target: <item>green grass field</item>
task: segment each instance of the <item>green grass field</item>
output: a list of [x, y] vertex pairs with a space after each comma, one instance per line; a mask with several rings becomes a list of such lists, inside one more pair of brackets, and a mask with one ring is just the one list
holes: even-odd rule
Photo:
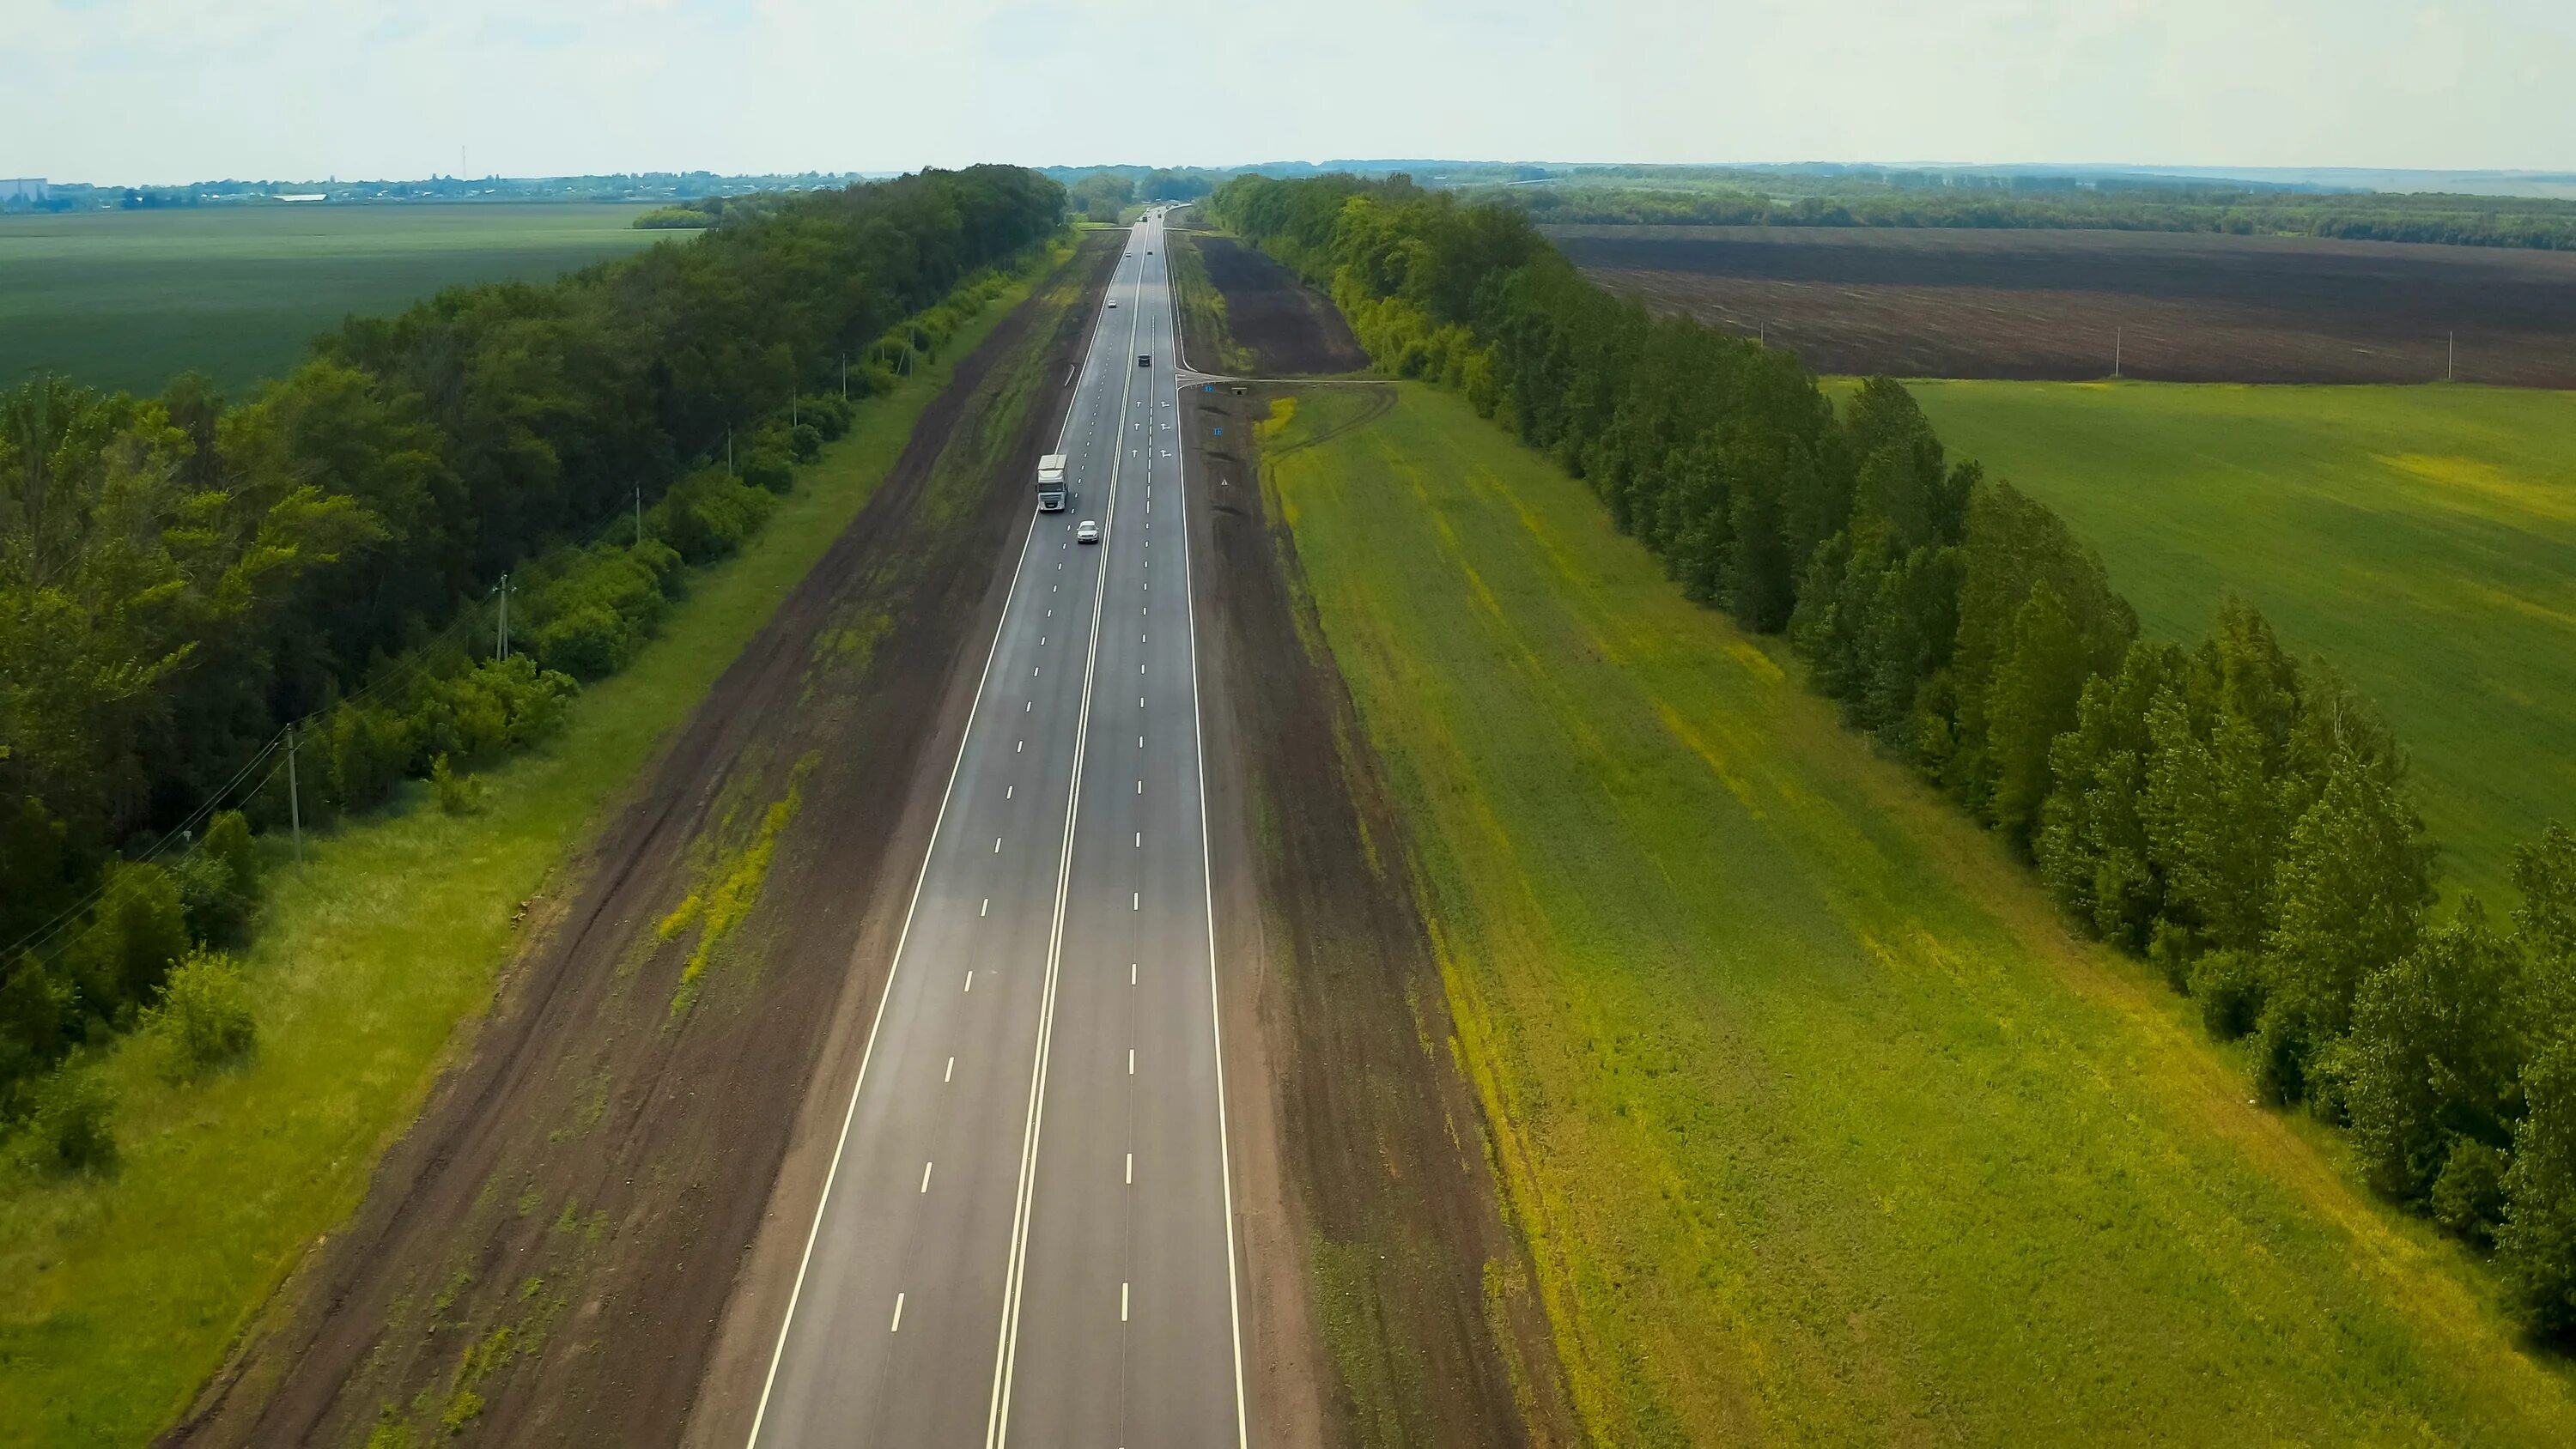
[[195, 367], [234, 395], [294, 364], [310, 340], [352, 314], [392, 313], [445, 286], [508, 279], [537, 280], [688, 233], [633, 230], [628, 223], [645, 208], [625, 205], [534, 204], [358, 207], [255, 207], [0, 217], [0, 387], [47, 369], [97, 387], [155, 393], [175, 373]]
[[2322, 654], [2377, 698], [2413, 751], [2421, 807], [2457, 881], [2493, 899], [2505, 893], [2508, 852], [2554, 818], [2576, 824], [2576, 394], [2474, 388], [2281, 387], [1924, 382], [1909, 384], [1947, 445], [2048, 502], [2097, 548], [2151, 630], [2174, 638], [2201, 636], [2224, 589], [2254, 599], [2297, 654]]
[[1265, 485], [1292, 531], [1328, 642], [1396, 789], [1469, 1068], [1495, 1122], [1503, 1183], [1531, 1246], [1579, 1408], [1596, 1443], [2567, 1443], [2576, 1438], [2576, 1398], [2563, 1365], [2526, 1354], [2498, 1316], [2483, 1267], [2361, 1191], [2326, 1131], [2249, 1105], [2243, 1079], [2144, 969], [2069, 939], [2022, 868], [1899, 768], [1877, 759], [1786, 671], [1784, 651], [1687, 602], [1577, 484], [1442, 393], [1406, 384], [1394, 412], [1309, 448], [1365, 405], [1357, 392], [1313, 389], [1266, 445]]
[[829, 448], [744, 553], [693, 578], [691, 592], [632, 668], [584, 690], [561, 737], [487, 774], [493, 808], [463, 819], [439, 812], [416, 781], [394, 808], [308, 843], [307, 867], [275, 872], [246, 968], [261, 1002], [261, 1040], [252, 1064], [206, 1083], [175, 1088], [159, 1078], [152, 1044], [127, 1038], [104, 1061], [121, 1101], [115, 1124], [122, 1162], [110, 1175], [63, 1177], [28, 1167], [0, 1143], [0, 1443], [139, 1444], [163, 1428], [219, 1360], [236, 1328], [320, 1234], [336, 1228], [356, 1206], [380, 1154], [414, 1117], [460, 1027], [488, 1008], [499, 969], [516, 948], [515, 906], [552, 882], [566, 859], [871, 495], [952, 370], [1028, 291], [1025, 283], [1006, 292], [950, 341], [943, 361], [858, 413], [851, 434]]

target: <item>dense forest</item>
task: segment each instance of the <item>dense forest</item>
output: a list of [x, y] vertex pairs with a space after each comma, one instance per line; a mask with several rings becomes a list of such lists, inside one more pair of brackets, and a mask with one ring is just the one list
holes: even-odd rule
[[1123, 208], [1134, 203], [1187, 202], [1207, 196], [1229, 173], [1190, 168], [1107, 167], [1077, 171], [1059, 168], [1048, 173], [1067, 182], [1073, 209], [1087, 219], [1099, 223], [1117, 222]]
[[1508, 200], [1541, 224], [1625, 224], [1869, 228], [2083, 229], [2278, 235], [2559, 250], [2576, 249], [2576, 201], [2439, 194], [2327, 193], [2190, 185], [1931, 188], [1839, 182], [1781, 195], [1775, 182], [1642, 187], [1592, 183], [1463, 187], [1468, 200]]
[[[508, 283], [447, 290], [393, 318], [351, 318], [291, 373], [232, 403], [185, 375], [158, 397], [104, 395], [45, 377], [0, 395], [0, 1122], [44, 1107], [43, 1072], [81, 1043], [181, 1006], [219, 982], [191, 953], [235, 944], [248, 928], [260, 829], [287, 825], [288, 791], [271, 787], [293, 748], [303, 824], [376, 804], [406, 777], [429, 777], [452, 803], [465, 765], [545, 734], [576, 687], [627, 663], [690, 565], [731, 551], [866, 395], [1000, 290], [994, 273], [1060, 235], [1064, 190], [1033, 171], [981, 166], [713, 209], [706, 232], [540, 285]], [[77, 1156], [81, 1112], [71, 1111], [60, 1147]]]
[[1242, 179], [1218, 189], [1212, 215], [1329, 290], [1382, 370], [1459, 389], [1476, 409], [1587, 482], [1617, 527], [1654, 551], [1686, 594], [1759, 631], [1786, 633], [1844, 719], [1978, 817], [2036, 869], [2071, 922], [2158, 967], [2220, 1037], [2248, 1039], [2260, 1093], [2346, 1126], [2374, 1185], [2468, 1240], [2491, 1246], [2526, 1321], [2555, 1337], [2576, 1337], [2576, 834], [2555, 826], [2516, 856], [2520, 905], [2503, 921], [2471, 898], [2436, 916], [2436, 855], [2407, 796], [2405, 753], [2369, 704], [2322, 663], [2295, 660], [2249, 604], [2225, 601], [2211, 636], [2188, 648], [2147, 640], [2095, 554], [2043, 505], [1946, 453], [1903, 386], [1874, 378], [1839, 413], [1792, 355], [1615, 297], [1584, 280], [1519, 210], [1416, 189], [1406, 178]]

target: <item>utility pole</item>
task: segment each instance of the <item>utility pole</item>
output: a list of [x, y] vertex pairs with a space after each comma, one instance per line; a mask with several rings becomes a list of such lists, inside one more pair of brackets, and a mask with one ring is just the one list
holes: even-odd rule
[[300, 795], [296, 768], [297, 730], [291, 723], [287, 730], [288, 768], [290, 783], [290, 817], [298, 869], [303, 865], [300, 825]]
[[513, 591], [509, 575], [505, 572], [495, 590], [499, 603], [496, 624], [496, 661], [505, 661], [509, 657], [508, 632], [508, 599]]
[[841, 397], [845, 404], [848, 400], [848, 357], [845, 351], [841, 357]]
[[2446, 347], [2446, 382], [2455, 381], [2456, 335], [2456, 331], [2447, 334]]
[[641, 521], [640, 482], [634, 489], [634, 513], [635, 545], [640, 548], [643, 538]]
[[732, 430], [729, 425], [726, 434], [726, 468], [729, 478], [733, 473], [733, 457]]
[[2115, 327], [2114, 379], [2120, 378], [2122, 374], [2122, 353], [2124, 337], [2124, 329]]

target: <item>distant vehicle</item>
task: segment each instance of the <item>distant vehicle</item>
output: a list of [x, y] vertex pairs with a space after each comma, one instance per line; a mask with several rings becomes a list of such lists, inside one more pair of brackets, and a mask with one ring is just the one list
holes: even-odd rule
[[1060, 453], [1043, 455], [1038, 462], [1036, 484], [1040, 510], [1049, 512], [1062, 511], [1067, 503], [1067, 479], [1068, 456]]
[[1099, 526], [1095, 521], [1085, 520], [1078, 525], [1076, 532], [1076, 542], [1084, 544], [1097, 544], [1101, 535]]
[[1113, 309], [1117, 308], [1119, 304], [1117, 300], [1111, 299], [1106, 304], [1108, 308]]
[[1146, 255], [1150, 256], [1155, 254], [1152, 249], [1147, 249]]
[[1139, 354], [1137, 358], [1137, 365], [1140, 367], [1150, 367], [1151, 363], [1151, 358], [1150, 354]]

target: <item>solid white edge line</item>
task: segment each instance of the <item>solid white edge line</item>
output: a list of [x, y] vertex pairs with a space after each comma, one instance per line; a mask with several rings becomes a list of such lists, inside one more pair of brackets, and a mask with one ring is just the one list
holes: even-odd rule
[[[1114, 455], [1095, 586], [1094, 614], [1087, 651], [1053, 924], [1049, 949], [1011, 1245], [1006, 1265], [1005, 1296], [993, 1389], [988, 1406], [987, 1449], [997, 1449], [1006, 1440], [1020, 1298], [1024, 1282], [1028, 1227], [1033, 1205], [1034, 1169], [1042, 1128], [1044, 1092], [1066, 905], [1099, 634], [1104, 609], [1111, 543], [1115, 534], [1115, 505], [1122, 478], [1123, 458]], [[1133, 370], [1122, 366], [1122, 409], [1133, 388]], [[1131, 308], [1130, 350], [1140, 324]]]
[[1019, 563], [1014, 566], [1012, 579], [959, 744], [930, 840], [926, 847], [897, 944], [871, 1025], [857, 1080], [854, 1085], [806, 1243], [746, 1444], [757, 1445], [784, 1350], [793, 1326], [803, 1284], [835, 1181], [885, 1010], [890, 999], [927, 874], [966, 753], [973, 738], [972, 731], [1009, 619], [1019, 577], [1030, 555], [1036, 533], [1033, 513]]
[[[970, 711], [934, 823], [933, 834], [926, 847], [876, 1012], [872, 1016], [868, 1042], [838, 1137], [794, 1283], [746, 1443], [756, 1446], [799, 1300], [821, 1224], [828, 1204], [882, 1021], [918, 905], [929, 867], [972, 734], [973, 726], [1009, 622], [1019, 579], [1032, 553], [1036, 535], [1035, 510], [1030, 511], [1020, 560], [1014, 564], [1011, 583], [970, 706]], [[1079, 403], [1079, 389], [1069, 400], [1055, 451], [1061, 451]], [[1085, 348], [1086, 360], [1097, 351], [1099, 333], [1095, 322], [1092, 341]]]
[[[1246, 1413], [1233, 1209], [1231, 1194], [1230, 1144], [1225, 1103], [1219, 990], [1213, 904], [1211, 827], [1207, 810], [1204, 743], [1195, 637], [1195, 598], [1188, 547], [1186, 453], [1184, 448], [1178, 463], [1182, 515], [1180, 531], [1184, 570], [1185, 618], [1189, 627], [1194, 740], [1197, 748], [1202, 827], [1203, 892], [1207, 911], [1209, 978], [1211, 993], [1211, 1041], [1215, 1049], [1214, 1080], [1217, 1101], [1226, 1234], [1230, 1324], [1235, 1384], [1238, 1449], [1248, 1449], [1248, 1418]], [[1174, 378], [1174, 403], [1176, 414], [1180, 380]], [[1179, 328], [1175, 318], [1176, 348]]]

